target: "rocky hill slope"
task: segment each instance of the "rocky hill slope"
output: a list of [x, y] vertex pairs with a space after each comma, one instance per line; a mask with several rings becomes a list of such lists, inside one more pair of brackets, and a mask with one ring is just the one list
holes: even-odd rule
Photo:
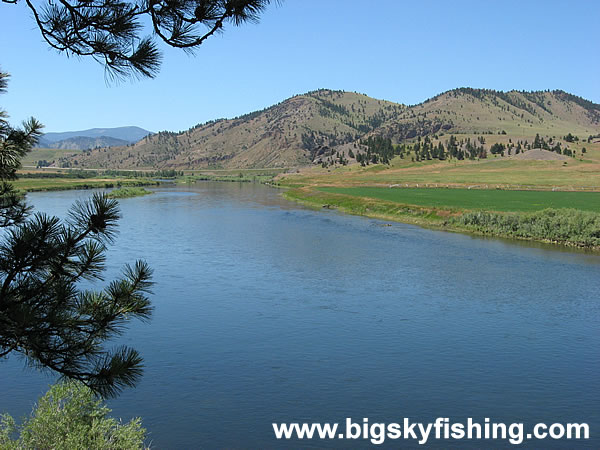
[[536, 134], [560, 137], [569, 133], [582, 137], [600, 134], [600, 105], [562, 91], [508, 92], [466, 88], [445, 92], [418, 105], [407, 106], [350, 92], [326, 90], [315, 91], [293, 97], [269, 108], [229, 120], [221, 119], [198, 125], [182, 133], [160, 132], [126, 146], [97, 149], [60, 161], [62, 165], [99, 168], [234, 168], [291, 167], [309, 165], [342, 149], [347, 149], [369, 136], [380, 136], [391, 139], [395, 143], [405, 142], [420, 136], [448, 134], [490, 134], [532, 138]]

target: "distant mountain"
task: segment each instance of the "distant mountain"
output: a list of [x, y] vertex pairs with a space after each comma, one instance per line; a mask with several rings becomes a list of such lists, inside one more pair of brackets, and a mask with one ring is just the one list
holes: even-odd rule
[[139, 127], [131, 126], [126, 127], [106, 128], [96, 128], [78, 131], [60, 132], [53, 132], [44, 134], [43, 139], [46, 141], [51, 143], [75, 137], [88, 137], [93, 138], [106, 137], [110, 137], [130, 142], [135, 142], [152, 133]]
[[[222, 119], [198, 125], [182, 133], [161, 132], [146, 137], [133, 145], [88, 151], [77, 157], [78, 167], [111, 168], [223, 168], [290, 167], [307, 165], [319, 162], [321, 158], [334, 157], [337, 151], [347, 155], [361, 140], [370, 136], [382, 136], [399, 143], [430, 135], [454, 134], [489, 135], [506, 135], [533, 140], [536, 133], [559, 138], [569, 133], [583, 137], [600, 134], [600, 105], [562, 91], [506, 92], [481, 89], [461, 88], [443, 93], [417, 105], [407, 106], [350, 92], [326, 90], [315, 91], [293, 97], [266, 109], [228, 120]], [[493, 139], [488, 137], [486, 146], [493, 145]], [[63, 163], [70, 164], [68, 158]]]
[[57, 141], [53, 143], [49, 143], [44, 147], [47, 148], [73, 150], [83, 150], [104, 147], [126, 146], [132, 142], [129, 141], [106, 136], [101, 136], [96, 138], [80, 136], [77, 136]]
[[37, 147], [79, 150], [84, 150], [99, 147], [106, 147], [127, 145], [136, 142], [152, 133], [139, 127], [130, 126], [128, 127], [106, 128], [97, 128], [79, 131], [61, 132], [53, 132], [44, 134], [37, 145]]

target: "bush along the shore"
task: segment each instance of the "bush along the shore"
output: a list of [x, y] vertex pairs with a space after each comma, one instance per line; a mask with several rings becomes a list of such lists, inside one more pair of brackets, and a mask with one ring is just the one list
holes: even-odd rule
[[573, 209], [546, 209], [537, 212], [516, 214], [508, 213], [478, 212], [467, 212], [450, 220], [450, 224], [462, 228], [484, 234], [505, 236], [554, 242], [582, 247], [600, 247], [600, 213], [590, 212]]
[[23, 449], [53, 449], [60, 450], [83, 449], [109, 450], [120, 449], [145, 449], [146, 431], [141, 425], [141, 419], [136, 418], [126, 423], [109, 416], [111, 410], [106, 407], [101, 399], [96, 398], [92, 390], [80, 383], [72, 381], [66, 381], [55, 385], [40, 399], [30, 416], [19, 426], [12, 417], [6, 414], [0, 415], [0, 449], [12, 450]]
[[154, 192], [145, 189], [142, 187], [121, 187], [123, 188], [116, 189], [110, 192], [107, 197], [115, 199], [121, 199], [125, 198], [136, 197], [152, 194]]

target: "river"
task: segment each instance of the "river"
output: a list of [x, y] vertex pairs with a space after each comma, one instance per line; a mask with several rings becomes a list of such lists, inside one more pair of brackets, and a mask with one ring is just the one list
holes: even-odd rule
[[[150, 323], [132, 323], [120, 341], [141, 351], [147, 365], [141, 383], [108, 403], [117, 417], [141, 416], [154, 448], [208, 448], [355, 447], [368, 441], [276, 441], [273, 435], [272, 422], [344, 422], [348, 416], [358, 423], [369, 417], [369, 422], [434, 421], [437, 417], [526, 423], [585, 422], [591, 425], [591, 441], [526, 441], [525, 448], [600, 448], [600, 256], [550, 247], [469, 236], [339, 214], [334, 211], [312, 211], [280, 198], [278, 191], [255, 183], [207, 183], [159, 188], [149, 196], [120, 200], [122, 213], [117, 240], [108, 253], [107, 281], [118, 275], [121, 266], [143, 257], [154, 270], [153, 318]], [[53, 377], [23, 367], [23, 360], [13, 356], [0, 363], [0, 409], [18, 417], [29, 412], [35, 399], [45, 392]], [[35, 209], [63, 217], [74, 200], [91, 195], [87, 190], [29, 194], [28, 199]], [[433, 448], [482, 448], [482, 441], [428, 441]], [[414, 442], [387, 440], [383, 446], [416, 446]], [[510, 444], [490, 441], [483, 444], [501, 448]]]

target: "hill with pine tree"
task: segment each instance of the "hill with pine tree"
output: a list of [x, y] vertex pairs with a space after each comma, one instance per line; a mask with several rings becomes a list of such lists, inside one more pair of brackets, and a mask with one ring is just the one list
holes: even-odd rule
[[56, 162], [62, 166], [94, 168], [131, 169], [158, 169], [299, 167], [317, 164], [346, 163], [356, 161], [356, 155], [375, 142], [393, 146], [417, 142], [426, 137], [432, 146], [439, 144], [443, 136], [464, 135], [478, 136], [480, 149], [490, 152], [495, 144], [516, 140], [530, 147], [536, 138], [551, 143], [570, 135], [579, 139], [600, 135], [600, 105], [560, 90], [529, 92], [515, 91], [505, 92], [482, 89], [460, 88], [443, 93], [417, 105], [409, 106], [372, 98], [358, 93], [323, 89], [296, 96], [265, 109], [232, 119], [220, 119], [201, 124], [181, 133], [161, 132], [148, 136], [137, 143], [118, 147], [93, 149]]

